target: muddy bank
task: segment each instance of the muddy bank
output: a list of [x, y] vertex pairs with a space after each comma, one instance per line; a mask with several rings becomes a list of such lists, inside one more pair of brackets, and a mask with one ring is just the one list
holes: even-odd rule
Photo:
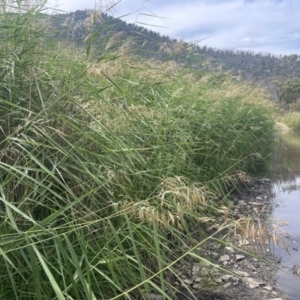
[[[269, 234], [265, 231], [264, 235], [267, 239], [253, 239], [253, 236], [248, 238], [239, 234], [230, 235], [226, 244], [221, 244], [217, 242], [210, 242], [204, 247], [199, 248], [198, 254], [205, 259], [213, 262], [215, 266], [210, 265], [197, 259], [183, 262], [176, 266], [178, 274], [171, 279], [172, 285], [177, 287], [180, 292], [172, 296], [172, 299], [191, 299], [226, 300], [232, 299], [239, 300], [285, 300], [289, 299], [280, 289], [276, 281], [276, 273], [279, 261], [272, 253], [272, 246], [268, 238]], [[229, 204], [231, 208], [231, 218], [238, 219], [244, 216], [251, 217], [259, 228], [264, 228], [263, 220], [267, 219], [273, 208], [273, 195], [271, 189], [271, 180], [264, 178], [252, 178], [251, 182], [239, 192], [235, 192], [230, 199]], [[149, 299], [156, 300], [161, 300], [154, 295]]]

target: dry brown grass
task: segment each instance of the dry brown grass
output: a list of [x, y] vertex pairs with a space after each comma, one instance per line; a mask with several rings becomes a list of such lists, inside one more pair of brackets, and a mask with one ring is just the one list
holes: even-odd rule
[[266, 246], [269, 247], [276, 246], [283, 247], [289, 253], [289, 247], [287, 239], [291, 237], [282, 227], [288, 225], [285, 221], [266, 218], [267, 213], [266, 212], [266, 205], [260, 208], [256, 207], [253, 210], [253, 216], [242, 216], [238, 219], [233, 222], [233, 240], [236, 245], [243, 248], [248, 247], [246, 248], [256, 254], [261, 251], [264, 253]]
[[[174, 226], [182, 230], [185, 225], [185, 214], [194, 213], [198, 212], [199, 216], [198, 221], [202, 223], [216, 223], [216, 219], [208, 215], [208, 211], [213, 208], [209, 203], [216, 200], [217, 196], [205, 187], [198, 183], [189, 184], [186, 178], [177, 176], [175, 177], [167, 177], [161, 182], [160, 189], [157, 194], [150, 199], [142, 201], [126, 201], [118, 203], [118, 208], [128, 212], [133, 217], [149, 223], [156, 222], [158, 227], [162, 228], [170, 226]], [[215, 211], [220, 214], [228, 214], [228, 210], [224, 208]]]

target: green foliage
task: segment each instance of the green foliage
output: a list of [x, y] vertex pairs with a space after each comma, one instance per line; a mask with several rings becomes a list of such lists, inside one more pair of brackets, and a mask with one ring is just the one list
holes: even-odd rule
[[[175, 265], [178, 260], [191, 255], [212, 236], [206, 237], [205, 226], [215, 226], [217, 232], [224, 228], [220, 225], [227, 217], [226, 209], [218, 204], [227, 191], [228, 184], [236, 184], [246, 176], [243, 172], [254, 167], [258, 161], [268, 155], [273, 139], [272, 111], [264, 101], [266, 96], [261, 90], [237, 82], [225, 75], [194, 73], [172, 62], [136, 61], [129, 57], [111, 56], [96, 63], [88, 60], [83, 52], [67, 44], [53, 44], [50, 35], [40, 35], [46, 30], [38, 17], [44, 6], [24, 7], [21, 12], [7, 13], [1, 16], [3, 38], [1, 46], [1, 74], [0, 201], [0, 272], [1, 278], [0, 299], [134, 299], [155, 292], [172, 299], [165, 291], [166, 287], [176, 290], [166, 279], [177, 275]], [[194, 244], [188, 225], [203, 223], [198, 230], [203, 239]], [[194, 245], [182, 254], [181, 247], [186, 241]], [[20, 1], [11, 1], [11, 5], [20, 5]]]
[[287, 105], [289, 104], [296, 103], [300, 98], [300, 78], [294, 78], [292, 79], [286, 80], [283, 84], [280, 95], [280, 100], [283, 104]]
[[293, 113], [288, 113], [281, 117], [280, 120], [282, 122], [288, 126], [289, 127], [296, 131], [299, 131], [300, 129], [300, 113], [298, 112], [291, 112]]

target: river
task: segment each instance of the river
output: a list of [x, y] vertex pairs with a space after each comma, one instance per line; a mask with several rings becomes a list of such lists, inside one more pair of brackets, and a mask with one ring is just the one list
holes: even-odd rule
[[[300, 265], [300, 134], [291, 133], [287, 133], [280, 138], [277, 145], [272, 164], [271, 173], [273, 183], [274, 203], [273, 217], [277, 224], [281, 220], [289, 225], [279, 227], [292, 236], [285, 238], [285, 242], [289, 249], [289, 253], [282, 247], [275, 247], [275, 252], [277, 256], [281, 258], [280, 271], [278, 271], [278, 282], [282, 287], [288, 296], [293, 300], [300, 300], [300, 277], [291, 274], [291, 268], [295, 265]], [[286, 234], [281, 235], [286, 236]]]

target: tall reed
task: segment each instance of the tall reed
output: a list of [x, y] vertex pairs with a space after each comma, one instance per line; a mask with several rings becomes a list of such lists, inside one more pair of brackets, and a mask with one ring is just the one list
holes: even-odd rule
[[[222, 229], [220, 215], [225, 221], [228, 211], [220, 204], [229, 184], [235, 184], [268, 153], [273, 136], [273, 124], [270, 107], [262, 101], [267, 97], [262, 91], [238, 82], [226, 75], [191, 72], [172, 62], [141, 61], [125, 56], [96, 63], [86, 58], [83, 52], [62, 42], [54, 44], [48, 17], [44, 15], [45, 3], [31, 4], [13, 0], [1, 1], [0, 104], [1, 139], [0, 144], [0, 245], [0, 294], [2, 299], [134, 299], [156, 292], [171, 300], [169, 291], [176, 288], [170, 285], [169, 276], [177, 276], [174, 266], [179, 259], [190, 255], [210, 237], [206, 237], [205, 226], [215, 226], [216, 232]], [[199, 222], [203, 239], [179, 256], [181, 245], [192, 238], [188, 227]]]

